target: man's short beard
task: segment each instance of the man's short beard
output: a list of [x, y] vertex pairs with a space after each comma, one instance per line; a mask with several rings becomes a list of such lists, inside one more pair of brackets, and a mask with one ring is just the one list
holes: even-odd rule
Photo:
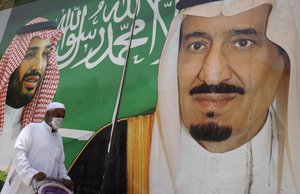
[[19, 77], [17, 71], [16, 71], [11, 74], [11, 75], [7, 91], [6, 101], [7, 102], [5, 103], [14, 108], [19, 108], [26, 105], [33, 99], [35, 92], [33, 94], [31, 93], [22, 93], [22, 82]]
[[198, 125], [192, 124], [191, 123], [190, 129], [190, 133], [193, 138], [197, 141], [209, 141], [218, 142], [226, 140], [231, 136], [232, 132], [232, 127], [227, 125], [223, 126], [221, 126], [214, 122], [206, 122], [208, 123], [196, 124]]

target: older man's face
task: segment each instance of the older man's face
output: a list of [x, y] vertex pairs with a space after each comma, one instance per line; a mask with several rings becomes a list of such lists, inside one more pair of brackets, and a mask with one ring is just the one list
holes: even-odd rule
[[7, 104], [15, 108], [21, 107], [29, 103], [32, 99], [45, 73], [45, 71], [49, 58], [50, 51], [51, 47], [51, 42], [49, 38], [45, 39], [41, 39], [37, 37], [32, 39], [29, 45], [28, 49], [24, 58], [22, 62], [18, 68], [14, 71], [10, 78], [7, 95]]
[[201, 144], [205, 146], [217, 142], [221, 145], [232, 145], [222, 150], [232, 149], [245, 142], [248, 136], [247, 131], [250, 125], [250, 119], [253, 133], [256, 133], [263, 125], [267, 115], [268, 109], [275, 97], [280, 80], [282, 76], [284, 65], [284, 60], [282, 54], [280, 54], [278, 46], [267, 39], [266, 35], [267, 21], [270, 10], [270, 6], [266, 5], [261, 6], [234, 16], [226, 16], [220, 15], [210, 18], [205, 17], [187, 16], [184, 20], [182, 26], [182, 36], [179, 55], [178, 70], [179, 86], [180, 106], [181, 116], [184, 126], [189, 129], [193, 137]]

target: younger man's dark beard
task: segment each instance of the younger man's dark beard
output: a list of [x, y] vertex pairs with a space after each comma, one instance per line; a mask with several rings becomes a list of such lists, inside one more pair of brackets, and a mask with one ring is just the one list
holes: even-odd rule
[[16, 71], [11, 74], [10, 79], [8, 86], [6, 100], [6, 104], [14, 108], [19, 108], [28, 104], [33, 98], [34, 94], [26, 93], [22, 93], [22, 87], [20, 79], [17, 72]]
[[205, 123], [196, 125], [195, 124], [191, 124], [190, 129], [190, 131], [189, 131], [192, 137], [197, 141], [211, 141], [218, 142], [226, 140], [231, 136], [232, 132], [232, 127], [230, 126], [221, 126], [214, 122], [209, 122]]

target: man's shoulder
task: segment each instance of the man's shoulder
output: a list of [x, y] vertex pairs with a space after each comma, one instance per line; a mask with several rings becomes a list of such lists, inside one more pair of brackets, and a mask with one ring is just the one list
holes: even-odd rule
[[133, 117], [128, 118], [127, 121], [127, 141], [133, 141], [133, 142], [137, 141], [141, 141], [144, 142], [146, 138], [147, 140], [145, 141], [149, 141], [150, 144], [152, 134], [152, 130], [154, 122], [155, 114], [153, 113], [151, 114], [141, 115]]
[[145, 114], [141, 115], [133, 116], [126, 118], [129, 120], [135, 120], [142, 121], [146, 120], [153, 121], [154, 119], [154, 117], [155, 113], [148, 113], [150, 114]]
[[41, 123], [32, 123], [34, 122], [27, 124], [22, 130], [22, 131], [27, 130], [34, 130], [42, 127], [44, 125]]
[[43, 123], [38, 123], [32, 122], [28, 124], [24, 127], [32, 127], [41, 126], [42, 124]]

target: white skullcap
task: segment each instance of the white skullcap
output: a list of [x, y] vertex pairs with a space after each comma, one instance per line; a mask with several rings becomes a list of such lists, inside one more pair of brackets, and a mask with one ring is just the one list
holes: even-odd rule
[[48, 105], [47, 110], [47, 111], [53, 109], [62, 108], [60, 109], [65, 109], [65, 108], [64, 104], [63, 104], [59, 102], [52, 102]]

